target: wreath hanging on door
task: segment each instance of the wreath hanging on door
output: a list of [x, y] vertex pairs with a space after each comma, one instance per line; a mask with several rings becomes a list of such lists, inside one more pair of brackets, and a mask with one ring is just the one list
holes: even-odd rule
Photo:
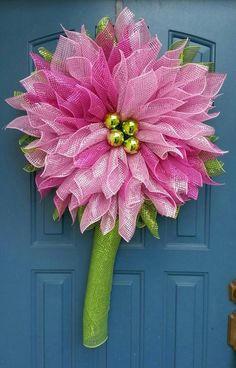
[[132, 238], [136, 227], [147, 227], [154, 236], [158, 238], [157, 214], [176, 219], [180, 207], [191, 198], [197, 200], [199, 189], [204, 184], [216, 184], [211, 177], [223, 173], [223, 164], [217, 158], [224, 153], [215, 143], [217, 139], [213, 127], [204, 123], [219, 115], [211, 111], [213, 103], [225, 79], [225, 75], [213, 72], [213, 63], [198, 63], [192, 62], [199, 49], [195, 46], [190, 46], [188, 40], [177, 40], [161, 57], [157, 58], [161, 45], [157, 37], [152, 37], [144, 20], [135, 22], [134, 14], [126, 7], [120, 14], [114, 26], [106, 16], [97, 24], [95, 41], [90, 37], [83, 26], [80, 33], [64, 30], [66, 37], [61, 35], [54, 54], [43, 48], [39, 48], [39, 54], [31, 53], [35, 66], [35, 71], [20, 82], [27, 91], [23, 93], [16, 92], [14, 97], [6, 100], [12, 107], [26, 111], [26, 115], [15, 118], [7, 127], [17, 129], [25, 133], [18, 141], [28, 163], [23, 169], [28, 172], [36, 172], [36, 186], [42, 197], [54, 190], [55, 210], [53, 216], [54, 220], [60, 219], [67, 207], [74, 222], [78, 219], [81, 231], [95, 227], [93, 247], [84, 306], [83, 327], [84, 346], [97, 347], [107, 340], [107, 324], [114, 262], [121, 238], [128, 242]]

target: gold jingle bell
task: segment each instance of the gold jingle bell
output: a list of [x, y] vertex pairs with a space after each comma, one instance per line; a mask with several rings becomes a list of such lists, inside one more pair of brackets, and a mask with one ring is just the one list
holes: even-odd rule
[[129, 119], [125, 121], [122, 124], [122, 129], [124, 133], [125, 134], [129, 136], [133, 136], [138, 130], [138, 122], [134, 119]]
[[112, 130], [108, 131], [107, 136], [108, 143], [113, 147], [118, 147], [122, 145], [124, 141], [124, 135], [122, 131], [117, 129], [110, 129]]
[[129, 138], [125, 140], [123, 144], [124, 148], [125, 151], [130, 154], [134, 154], [137, 153], [140, 147], [140, 144], [139, 140], [135, 137], [129, 137]]
[[109, 113], [105, 116], [104, 123], [108, 129], [113, 129], [117, 127], [120, 123], [120, 118], [119, 114], [115, 113]]

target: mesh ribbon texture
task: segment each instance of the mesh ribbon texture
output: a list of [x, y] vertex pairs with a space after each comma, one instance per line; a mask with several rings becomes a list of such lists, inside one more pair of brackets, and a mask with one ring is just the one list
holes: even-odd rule
[[94, 233], [93, 246], [88, 277], [86, 294], [85, 299], [83, 317], [83, 345], [90, 348], [96, 348], [105, 342], [108, 337], [108, 316], [110, 305], [110, 297], [112, 285], [113, 271], [114, 264], [121, 237], [118, 232], [118, 223], [117, 221], [114, 227], [108, 234], [104, 235], [101, 232], [99, 223], [96, 225]]
[[[107, 323], [114, 262], [121, 238], [128, 242], [132, 239], [137, 226], [146, 227], [158, 239], [157, 215], [176, 218], [179, 208], [189, 200], [198, 198], [199, 190], [204, 184], [216, 184], [211, 178], [224, 172], [223, 165], [217, 158], [225, 153], [215, 143], [215, 128], [206, 122], [218, 116], [218, 112], [212, 112], [215, 101], [227, 75], [214, 72], [213, 63], [198, 63], [193, 61], [200, 48], [191, 45], [188, 40], [176, 40], [167, 51], [160, 56], [161, 43], [157, 36], [152, 36], [144, 20], [135, 21], [134, 14], [126, 7], [118, 16], [114, 25], [107, 16], [97, 24], [95, 40], [91, 38], [83, 26], [80, 33], [63, 29], [65, 34], [60, 36], [54, 54], [41, 47], [38, 54], [31, 53], [36, 70], [20, 82], [26, 91], [22, 93], [17, 91], [7, 102], [13, 107], [25, 111], [25, 115], [16, 118], [6, 127], [19, 130], [24, 134], [19, 143], [28, 163], [23, 169], [28, 172], [36, 172], [35, 179], [37, 188], [42, 197], [54, 190], [54, 219], [59, 221], [67, 207], [74, 223], [78, 217], [81, 232], [95, 227], [93, 246], [84, 309], [84, 345], [91, 348], [101, 345], [107, 338]], [[120, 145], [115, 145], [111, 138], [113, 132], [106, 119], [117, 116], [116, 134], [123, 139]], [[137, 128], [131, 138], [124, 128], [132, 122]]]

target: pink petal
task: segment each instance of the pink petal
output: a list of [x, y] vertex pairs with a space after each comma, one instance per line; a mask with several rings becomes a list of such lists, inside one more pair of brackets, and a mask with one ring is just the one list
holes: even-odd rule
[[119, 196], [125, 201], [127, 207], [131, 207], [139, 203], [143, 200], [143, 196], [141, 188], [142, 184], [139, 180], [130, 175], [128, 175], [119, 192]]
[[108, 100], [109, 101], [114, 109], [116, 108], [118, 96], [117, 93], [106, 59], [105, 56], [102, 50], [102, 48], [99, 53], [99, 55], [97, 59], [94, 63], [92, 67], [92, 82], [98, 96], [102, 99], [106, 105]]
[[59, 218], [61, 218], [66, 209], [68, 205], [70, 200], [70, 196], [68, 196], [65, 200], [61, 200], [56, 194], [53, 199], [59, 215]]
[[113, 25], [112, 24], [109, 20], [106, 26], [103, 31], [99, 33], [96, 37], [95, 42], [102, 48], [107, 59], [109, 58], [111, 51], [114, 45], [115, 34]]
[[168, 57], [164, 54], [157, 60], [156, 61], [153, 68], [156, 70], [161, 67], [179, 67], [181, 62], [179, 58], [173, 59]]
[[145, 122], [140, 122], [139, 125], [140, 130], [142, 129], [146, 130], [150, 130], [150, 132], [163, 134], [169, 137], [180, 139], [184, 140], [193, 138], [198, 135], [208, 136], [213, 135], [215, 131], [214, 128], [205, 124], [193, 122], [193, 123], [189, 121], [173, 117], [163, 116], [158, 123], [154, 124], [150, 124]]
[[227, 151], [223, 151], [215, 145], [212, 143], [207, 138], [199, 136], [200, 137], [196, 137], [193, 139], [188, 140], [187, 143], [191, 146], [199, 149], [205, 151], [215, 153], [219, 155], [221, 155], [225, 153], [227, 153]]
[[48, 84], [40, 82], [35, 82], [34, 85], [34, 92], [37, 97], [38, 97], [38, 101], [36, 102], [45, 102], [57, 107], [57, 103], [56, 94], [53, 89], [53, 88], [48, 85]]
[[77, 156], [74, 159], [74, 163], [75, 167], [83, 169], [88, 168], [94, 164], [99, 158], [111, 148], [109, 144], [108, 144], [106, 140], [103, 141], [98, 143], [93, 145], [93, 146], [86, 149]]
[[63, 201], [72, 193], [72, 189], [74, 188], [74, 180], [76, 173], [74, 170], [73, 172], [68, 175], [67, 177], [63, 178], [63, 180], [61, 184], [59, 186], [56, 192], [57, 196]]
[[138, 110], [135, 114], [135, 115], [138, 120], [142, 120], [147, 121], [145, 120], [157, 121], [159, 116], [171, 111], [172, 111], [181, 106], [185, 102], [176, 99], [174, 98], [170, 98], [166, 97], [168, 98], [159, 98], [148, 103], [143, 107], [139, 109]]
[[[158, 86], [158, 90], [162, 88], [167, 85], [173, 85], [175, 81], [177, 74], [179, 73], [180, 67], [168, 67], [162, 66], [156, 70], [155, 73], [157, 81]], [[161, 91], [157, 92], [160, 93], [161, 93]]]
[[71, 57], [66, 60], [68, 70], [71, 76], [80, 81], [78, 82], [91, 84], [92, 66], [91, 62], [86, 58], [84, 57]]
[[43, 132], [41, 134], [41, 138], [33, 141], [24, 148], [27, 150], [31, 150], [37, 148], [48, 154], [55, 153], [56, 148], [58, 143], [58, 137], [55, 137], [55, 135], [48, 132], [47, 133]]
[[116, 194], [119, 190], [125, 179], [128, 173], [128, 166], [127, 162], [126, 155], [123, 148], [121, 147], [119, 148], [115, 148], [110, 150], [109, 158], [108, 161], [107, 165], [106, 174], [104, 178], [103, 177], [102, 188], [103, 192], [107, 199], [108, 198], [109, 198]]
[[78, 170], [74, 178], [75, 185], [73, 185], [70, 189], [72, 193], [76, 196], [79, 201], [82, 201], [84, 197], [85, 198], [89, 197], [93, 194], [98, 193], [102, 191], [102, 186], [101, 179], [103, 178], [98, 178], [94, 176], [92, 169], [90, 168], [91, 169], [86, 169]]
[[118, 40], [119, 41], [120, 41], [126, 32], [130, 25], [134, 24], [134, 15], [131, 11], [131, 10], [126, 7], [120, 12], [120, 13], [118, 16], [114, 27], [116, 36]]
[[122, 237], [122, 238], [128, 242], [130, 241], [134, 234], [136, 227], [136, 225], [137, 217], [143, 203], [143, 199], [138, 203], [135, 204], [131, 207], [127, 207], [127, 203], [123, 200], [121, 196], [119, 196], [119, 200], [118, 204], [119, 208], [119, 233]]
[[70, 174], [71, 174], [74, 168], [73, 164], [73, 160], [67, 157], [57, 154], [51, 154], [46, 156], [45, 161], [45, 167], [43, 173], [40, 175], [44, 178], [49, 176], [60, 177], [66, 177]]
[[159, 162], [159, 159], [151, 150], [146, 144], [142, 143], [140, 151], [142, 155], [143, 156], [147, 166], [152, 172], [155, 172]]
[[34, 84], [37, 83], [46, 83], [47, 85], [47, 80], [43, 71], [44, 70], [40, 70], [38, 71], [37, 71], [25, 78], [20, 81], [20, 82], [28, 92], [34, 93], [35, 91]]
[[72, 223], [74, 224], [76, 220], [78, 212], [78, 207], [79, 209], [80, 205], [76, 197], [72, 195], [70, 196], [70, 200], [68, 204], [68, 208], [72, 219]]
[[121, 51], [121, 61], [114, 67], [113, 72], [113, 76], [114, 84], [118, 93], [117, 110], [118, 112], [121, 111], [122, 106], [124, 101], [127, 83], [128, 83], [128, 68], [127, 61], [125, 58], [123, 53]]
[[152, 202], [156, 208], [159, 214], [163, 215], [163, 216], [175, 218], [176, 210], [177, 208], [175, 202], [169, 198], [158, 194], [154, 194], [149, 191], [145, 189], [144, 191], [147, 196]]
[[136, 111], [138, 109], [142, 111], [142, 106], [146, 104], [146, 103], [156, 91], [157, 85], [155, 74], [155, 72], [151, 71], [147, 73], [130, 80], [127, 85], [123, 105], [120, 112], [121, 112], [122, 118], [127, 118], [133, 115]]
[[22, 103], [26, 102], [25, 101], [25, 95], [26, 95], [24, 92], [23, 94], [16, 96], [7, 98], [5, 101], [12, 107], [16, 109], [22, 110], [26, 110], [24, 109], [26, 108], [22, 107]]
[[198, 95], [202, 94], [205, 89], [207, 84], [207, 80], [206, 76], [204, 76], [190, 82], [183, 87], [184, 91], [192, 95]]
[[130, 155], [128, 158], [128, 163], [130, 171], [132, 176], [137, 179], [141, 182], [144, 183], [149, 180], [149, 173], [144, 158], [140, 152], [138, 152], [138, 153], [134, 155]]
[[100, 226], [101, 230], [104, 235], [108, 233], [112, 230], [115, 225], [116, 220], [117, 216], [117, 206], [118, 208], [117, 201], [117, 196], [112, 196], [110, 206], [107, 212], [102, 216]]
[[41, 177], [41, 174], [37, 174], [36, 177], [36, 183], [38, 191], [42, 192], [40, 191], [47, 189], [55, 188], [61, 185], [64, 179], [65, 178], [58, 178], [52, 177], [46, 178], [46, 179]]
[[38, 54], [31, 52], [30, 54], [33, 61], [36, 69], [38, 70], [45, 69], [50, 69], [50, 63], [40, 56]]
[[60, 110], [53, 106], [47, 103], [42, 102], [40, 103], [34, 104], [28, 103], [24, 102], [26, 103], [22, 103], [22, 106], [27, 110], [27, 114], [29, 112], [34, 114], [41, 118], [43, 121], [48, 120], [53, 120], [64, 115], [61, 110]]
[[183, 41], [183, 42], [178, 48], [165, 52], [165, 56], [172, 59], [176, 59], [180, 57], [181, 54], [186, 46], [188, 42], [188, 39], [184, 40]]
[[207, 75], [208, 73], [208, 68], [205, 66], [197, 64], [189, 63], [190, 64], [186, 64], [181, 67], [176, 79], [176, 86], [184, 86], [192, 81], [203, 77]]
[[208, 97], [200, 96], [192, 96], [194, 97], [190, 97], [184, 104], [185, 105], [180, 106], [178, 109], [179, 112], [193, 114], [198, 114], [205, 111], [210, 107], [212, 103], [210, 99]]
[[86, 34], [86, 29], [85, 31], [80, 33], [78, 32], [66, 30], [64, 27], [63, 29], [68, 38], [65, 40], [71, 41], [73, 46], [74, 45], [75, 45], [76, 53], [76, 55], [70, 55], [73, 56], [83, 56], [89, 59], [91, 63], [94, 63], [97, 58], [99, 50], [100, 49], [96, 42]]
[[161, 134], [156, 133], [155, 135], [155, 139], [153, 139], [154, 133], [150, 130], [140, 130], [137, 135], [137, 136], [140, 140], [144, 142], [149, 143], [148, 145], [155, 154], [157, 154], [160, 158], [165, 159], [167, 156], [168, 152], [173, 152], [182, 157], [182, 155], [179, 149], [177, 148], [175, 143], [169, 142], [165, 139], [163, 135]]
[[65, 156], [69, 157], [73, 157], [79, 154], [82, 150], [87, 148], [91, 145], [98, 142], [103, 140], [106, 135], [107, 130], [104, 128], [102, 124], [90, 124], [90, 125], [83, 127], [71, 135], [66, 136], [62, 136], [59, 140], [56, 152]]
[[12, 122], [11, 122], [8, 124], [6, 128], [15, 129], [19, 130], [29, 135], [36, 137], [40, 137], [40, 131], [37, 129], [33, 128], [30, 124], [28, 116], [23, 116], [15, 118]]
[[25, 154], [26, 159], [34, 166], [38, 168], [44, 167], [45, 163], [46, 155], [46, 153], [38, 149], [36, 149], [30, 152]]
[[226, 74], [214, 73], [208, 73], [206, 81], [207, 83], [205, 88], [203, 92], [203, 96], [208, 96], [212, 97], [217, 95], [217, 94], [221, 88], [225, 80], [226, 76]]
[[111, 202], [111, 198], [107, 199], [105, 197], [102, 193], [97, 193], [99, 194], [93, 194], [85, 208], [82, 218], [81, 217], [80, 227], [82, 234], [86, 229], [87, 227], [101, 219], [101, 218], [109, 209]]

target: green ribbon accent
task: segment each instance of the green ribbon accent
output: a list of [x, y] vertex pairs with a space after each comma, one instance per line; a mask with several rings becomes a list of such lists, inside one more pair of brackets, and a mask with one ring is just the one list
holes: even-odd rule
[[53, 212], [53, 215], [52, 216], [54, 221], [57, 221], [59, 218], [59, 214], [57, 208], [55, 208]]
[[222, 161], [215, 159], [213, 160], [208, 160], [204, 162], [204, 164], [206, 168], [207, 172], [209, 176], [217, 176], [221, 175], [225, 172], [224, 167], [223, 169], [224, 163]]
[[220, 138], [218, 136], [214, 135], [213, 135], [209, 137], [209, 140], [213, 143], [214, 143]]
[[82, 218], [85, 207], [86, 206], [82, 206], [78, 208], [77, 215], [77, 219], [80, 224]]
[[196, 64], [207, 66], [208, 68], [208, 72], [215, 72], [215, 63], [213, 62], [199, 62]]
[[178, 48], [187, 41], [185, 40], [187, 39], [180, 39], [182, 40], [178, 40], [172, 43], [169, 47], [169, 51], [174, 50]]
[[[183, 51], [180, 55], [181, 65], [183, 65], [189, 63], [194, 62], [193, 60], [196, 56], [200, 48], [199, 46], [188, 46], [188, 42], [187, 44]], [[174, 50], [180, 47], [186, 40], [187, 39], [179, 39], [181, 40], [177, 40], [170, 45], [169, 47], [169, 51]], [[213, 62], [196, 62], [196, 64], [207, 66], [209, 72], [215, 72], [215, 63]]]
[[198, 52], [200, 49], [200, 47], [198, 46], [187, 46], [189, 47], [185, 47], [183, 51], [183, 64], [190, 63], [191, 63], [196, 56]]
[[[85, 208], [84, 204], [83, 206], [79, 207], [77, 213], [77, 219], [80, 224]], [[94, 229], [97, 223], [96, 221], [95, 223], [93, 223], [85, 229], [87, 230], [85, 231], [89, 230]]]
[[30, 163], [26, 164], [23, 168], [23, 170], [27, 172], [28, 173], [32, 173], [38, 170], [38, 168], [37, 168], [31, 164]]
[[31, 136], [27, 134], [25, 134], [21, 136], [18, 142], [20, 146], [24, 145], [25, 146], [29, 144], [34, 140], [37, 138]]
[[144, 225], [146, 225], [150, 232], [153, 236], [159, 239], [158, 226], [156, 218], [157, 214], [156, 208], [155, 207], [151, 201], [146, 200], [143, 204], [141, 209], [140, 212], [140, 217]]
[[38, 50], [39, 54], [47, 61], [50, 63], [53, 57], [53, 53], [48, 50], [44, 47], [39, 47]]
[[140, 215], [140, 212], [137, 218], [136, 227], [139, 228], [144, 228], [146, 226], [142, 219]]
[[97, 223], [95, 228], [93, 242], [93, 246], [89, 270], [83, 315], [83, 345], [89, 348], [95, 348], [103, 344], [108, 338], [108, 316], [110, 305], [110, 300], [112, 285], [114, 263], [116, 258], [117, 251], [121, 240], [121, 237], [118, 232], [118, 220], [109, 234], [103, 235], [100, 229], [100, 223]]
[[104, 30], [109, 22], [110, 20], [111, 19], [107, 16], [106, 16], [102, 18], [101, 18], [97, 24], [96, 27], [96, 36], [103, 31], [104, 31]]
[[180, 209], [181, 206], [177, 206], [177, 208], [174, 219], [177, 219], [178, 215], [179, 215]]
[[[36, 138], [27, 134], [23, 134], [20, 138], [18, 142], [21, 150], [24, 154], [25, 153], [32, 151], [34, 149], [29, 149], [25, 148], [26, 146], [36, 139]], [[34, 172], [38, 170], [38, 168], [29, 163], [23, 167], [23, 170], [29, 173], [30, 173]]]
[[31, 152], [34, 149], [28, 149], [25, 147], [36, 139], [36, 138], [32, 136], [25, 134], [21, 136], [18, 142], [19, 142], [20, 148], [23, 153]]
[[14, 90], [13, 93], [14, 98], [15, 97], [19, 96], [23, 94], [23, 92], [18, 90]]

